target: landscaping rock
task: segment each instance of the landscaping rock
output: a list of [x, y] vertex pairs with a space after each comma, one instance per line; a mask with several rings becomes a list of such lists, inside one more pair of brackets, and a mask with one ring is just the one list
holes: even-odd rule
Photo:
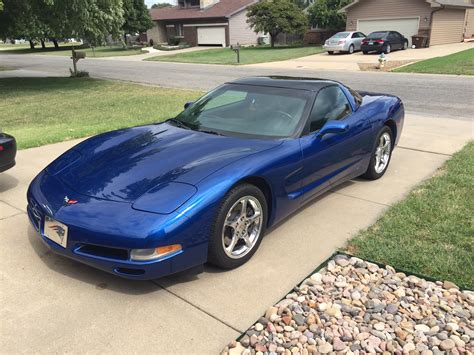
[[384, 268], [360, 259], [339, 255], [324, 268], [305, 280], [281, 301], [267, 309], [264, 316], [248, 330], [239, 342], [232, 342], [224, 349], [224, 353], [254, 355], [258, 354], [281, 355], [295, 355], [340, 353], [357, 355], [367, 353], [394, 354], [420, 354], [424, 355], [450, 353], [474, 353], [474, 291], [460, 291], [455, 284], [448, 282], [433, 282], [399, 273], [389, 266]]

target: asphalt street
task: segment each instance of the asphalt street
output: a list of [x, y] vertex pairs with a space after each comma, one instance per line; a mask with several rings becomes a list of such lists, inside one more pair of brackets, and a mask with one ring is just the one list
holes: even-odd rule
[[[188, 89], [196, 89], [209, 90], [227, 81], [246, 76], [267, 75], [281, 75], [326, 78], [337, 80], [346, 84], [357, 90], [362, 90], [392, 94], [401, 97], [405, 104], [407, 111], [433, 117], [439, 117], [465, 119], [472, 119], [474, 112], [473, 98], [474, 94], [474, 78], [465, 76], [388, 73], [337, 71], [316, 71], [304, 69], [298, 70], [293, 69], [287, 70], [239, 66], [209, 65], [154, 62], [145, 62], [121, 60], [88, 58], [79, 62], [79, 69], [89, 71], [90, 75], [94, 77], [122, 80], [146, 84], [158, 85]], [[55, 75], [68, 75], [72, 64], [70, 58], [39, 55], [20, 55], [0, 54], [0, 65], [4, 65], [29, 70], [46, 72]]]

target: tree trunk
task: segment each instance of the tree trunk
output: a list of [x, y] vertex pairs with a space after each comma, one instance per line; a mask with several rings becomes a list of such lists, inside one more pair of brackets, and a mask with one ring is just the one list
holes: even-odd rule
[[275, 44], [276, 38], [278, 34], [270, 34], [270, 38], [271, 48], [274, 48]]
[[29, 39], [30, 49], [34, 49], [35, 48], [35, 44], [31, 39], [30, 41]]
[[45, 49], [46, 48], [44, 39], [39, 40], [41, 41], [41, 45], [42, 49]]
[[59, 49], [59, 45], [57, 39], [53, 38], [52, 37], [52, 41], [54, 44], [55, 49]]

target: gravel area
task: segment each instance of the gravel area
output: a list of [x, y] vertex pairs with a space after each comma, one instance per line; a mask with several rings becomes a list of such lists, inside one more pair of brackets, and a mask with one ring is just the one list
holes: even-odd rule
[[239, 341], [233, 341], [223, 350], [223, 354], [325, 354], [334, 353], [357, 354], [375, 353], [392, 354], [471, 354], [474, 350], [474, 291], [460, 291], [456, 285], [450, 282], [433, 282], [399, 273], [389, 266], [383, 268], [357, 258], [338, 254], [322, 269], [305, 280], [281, 301], [269, 308], [264, 315], [245, 334]]

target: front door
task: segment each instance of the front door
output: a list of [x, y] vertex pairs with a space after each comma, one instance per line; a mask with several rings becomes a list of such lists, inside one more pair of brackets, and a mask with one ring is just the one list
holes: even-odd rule
[[[300, 138], [303, 160], [303, 167], [302, 190], [304, 195], [303, 202], [329, 188], [331, 184], [350, 175], [357, 173], [361, 168], [360, 163], [367, 154], [371, 146], [370, 141], [371, 125], [363, 112], [354, 111], [346, 95], [338, 85], [334, 85], [321, 90], [316, 99], [309, 121], [309, 134]], [[333, 120], [345, 120], [348, 127], [347, 131], [340, 133], [320, 134], [321, 130], [327, 122]]]

